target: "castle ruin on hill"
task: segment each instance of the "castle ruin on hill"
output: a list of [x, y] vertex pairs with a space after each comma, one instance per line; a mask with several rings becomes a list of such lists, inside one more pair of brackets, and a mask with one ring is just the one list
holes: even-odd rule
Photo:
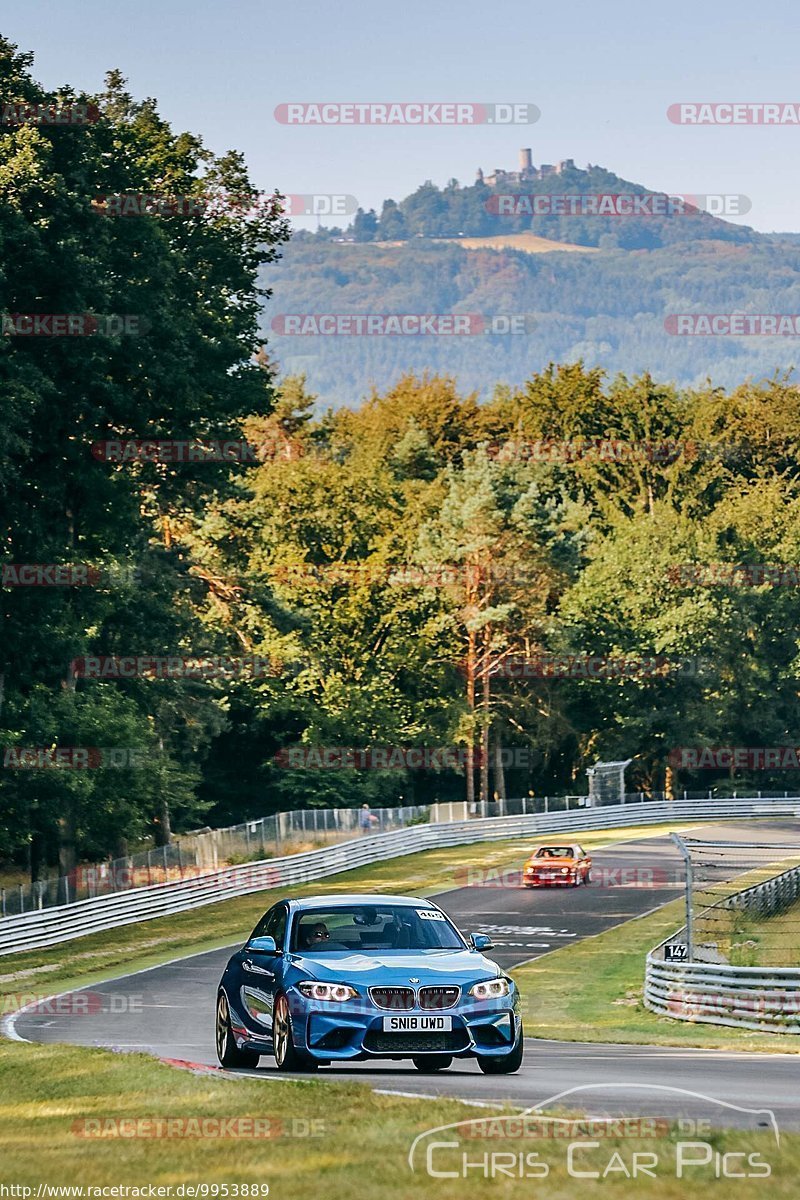
[[523, 147], [519, 152], [519, 169], [515, 171], [506, 171], [498, 167], [490, 174], [484, 175], [483, 170], [478, 168], [476, 180], [490, 187], [520, 185], [530, 181], [561, 174], [566, 170], [575, 169], [574, 159], [566, 159], [556, 164], [541, 164], [537, 169], [532, 162], [532, 149]]

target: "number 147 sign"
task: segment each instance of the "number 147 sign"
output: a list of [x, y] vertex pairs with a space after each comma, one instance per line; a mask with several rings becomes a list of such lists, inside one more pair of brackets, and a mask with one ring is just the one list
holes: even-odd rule
[[688, 949], [686, 944], [668, 944], [664, 946], [665, 954], [665, 962], [683, 962], [688, 961]]

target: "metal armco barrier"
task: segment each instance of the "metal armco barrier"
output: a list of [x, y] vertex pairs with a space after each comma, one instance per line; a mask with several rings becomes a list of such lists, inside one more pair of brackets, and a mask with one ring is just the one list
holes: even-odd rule
[[[685, 933], [685, 927], [668, 938], [648, 954], [646, 961], [644, 1000], [647, 1007], [658, 1014], [688, 1021], [746, 1028], [766, 1032], [800, 1035], [800, 967], [740, 967], [725, 963], [691, 962], [693, 963], [664, 962], [664, 945], [669, 942], [679, 942]], [[723, 902], [722, 907], [752, 911], [764, 917], [782, 911], [800, 896], [800, 868], [792, 868], [772, 878], [736, 893]]]
[[379, 861], [428, 850], [488, 840], [497, 840], [555, 832], [576, 834], [582, 830], [705, 820], [800, 816], [800, 796], [786, 799], [753, 799], [687, 800], [582, 808], [571, 812], [476, 819], [452, 823], [421, 825], [383, 834], [365, 836], [328, 848], [236, 866], [187, 879], [146, 887], [0, 919], [0, 956], [54, 945], [100, 931], [178, 913], [261, 890], [292, 887]]

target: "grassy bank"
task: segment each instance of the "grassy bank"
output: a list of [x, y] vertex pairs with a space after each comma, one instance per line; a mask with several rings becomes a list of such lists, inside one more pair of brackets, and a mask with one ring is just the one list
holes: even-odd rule
[[781, 913], [767, 917], [743, 910], [716, 907], [696, 921], [695, 936], [697, 941], [712, 942], [731, 964], [739, 966], [788, 967], [800, 967], [800, 901]]
[[675, 1045], [767, 1052], [800, 1053], [800, 1039], [671, 1019], [651, 1013], [643, 1004], [645, 954], [684, 922], [684, 901], [674, 901], [648, 916], [634, 919], [599, 935], [555, 951], [513, 971], [524, 997], [526, 1031], [529, 1035], [560, 1040]]
[[[351, 1200], [405, 1200], [410, 1197], [460, 1200], [489, 1196], [509, 1198], [536, 1191], [550, 1200], [575, 1200], [577, 1181], [568, 1174], [565, 1139], [460, 1138], [450, 1131], [438, 1140], [457, 1141], [457, 1149], [438, 1149], [431, 1163], [436, 1172], [453, 1171], [456, 1177], [433, 1177], [425, 1170], [425, 1145], [418, 1152], [413, 1173], [407, 1161], [413, 1140], [428, 1129], [493, 1113], [448, 1100], [418, 1100], [375, 1094], [363, 1086], [311, 1080], [269, 1081], [176, 1071], [144, 1056], [53, 1046], [0, 1045], [0, 1181], [35, 1189], [42, 1183], [56, 1186], [239, 1185], [269, 1185], [271, 1197], [311, 1200], [322, 1195]], [[690, 1190], [694, 1200], [712, 1200], [727, 1185], [715, 1177], [714, 1160], [676, 1179], [677, 1133], [663, 1130], [658, 1137], [603, 1138], [601, 1145], [580, 1150], [579, 1169], [600, 1171], [618, 1154], [607, 1178], [580, 1179], [580, 1196], [627, 1200], [642, 1193], [660, 1200], [680, 1200]], [[783, 1135], [779, 1149], [772, 1134], [762, 1131], [719, 1131], [706, 1137], [714, 1151], [753, 1154], [771, 1167], [770, 1195], [781, 1198], [795, 1196], [800, 1157], [800, 1135]], [[635, 1150], [657, 1156], [656, 1177], [634, 1182], [627, 1177]], [[547, 1169], [547, 1179], [509, 1177], [509, 1162], [527, 1153], [537, 1154], [537, 1172]], [[746, 1197], [763, 1185], [763, 1178], [737, 1179], [736, 1194]], [[491, 1154], [503, 1154], [502, 1171], [486, 1177], [482, 1164]], [[463, 1158], [474, 1165], [464, 1172]]]

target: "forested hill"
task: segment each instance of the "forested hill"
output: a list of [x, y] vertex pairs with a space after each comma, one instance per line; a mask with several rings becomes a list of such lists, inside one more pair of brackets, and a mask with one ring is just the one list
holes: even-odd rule
[[[552, 240], [602, 248], [651, 249], [697, 239], [710, 239], [752, 244], [762, 237], [751, 228], [719, 218], [724, 215], [742, 217], [749, 211], [750, 201], [744, 196], [707, 197], [679, 194], [670, 197], [624, 179], [602, 166], [590, 166], [586, 170], [562, 163], [558, 172], [542, 175], [540, 169], [525, 173], [502, 172], [490, 183], [480, 180], [470, 186], [462, 186], [453, 178], [443, 189], [428, 180], [402, 201], [384, 200], [381, 212], [359, 210], [344, 236], [359, 241], [397, 241], [423, 237], [491, 236], [527, 231]], [[323, 239], [341, 237], [342, 231], [321, 231], [316, 236]], [[639, 215], [629, 197], [641, 197]]]
[[[389, 388], [404, 370], [432, 371], [454, 376], [461, 388], [488, 397], [498, 382], [516, 386], [551, 361], [578, 361], [632, 376], [646, 370], [680, 385], [701, 385], [708, 378], [723, 387], [792, 367], [797, 360], [797, 338], [756, 336], [676, 336], [664, 323], [674, 313], [799, 313], [800, 245], [752, 235], [748, 241], [713, 240], [700, 237], [651, 250], [608, 249], [531, 254], [511, 249], [476, 249], [419, 238], [394, 246], [295, 240], [286, 247], [282, 262], [266, 268], [263, 278], [275, 291], [261, 322], [273, 357], [283, 372], [304, 371], [321, 404], [352, 405], [373, 388]], [[525, 332], [517, 335], [433, 336], [281, 335], [281, 314], [415, 313], [526, 314]], [[700, 229], [689, 219], [682, 219], [682, 228]]]
[[[435, 371], [456, 377], [459, 386], [487, 398], [497, 382], [515, 386], [551, 361], [578, 361], [631, 375], [649, 370], [679, 385], [701, 385], [707, 378], [724, 387], [794, 367], [796, 339], [761, 336], [675, 336], [667, 319], [677, 313], [798, 313], [798, 240], [793, 234], [765, 234], [711, 214], [745, 214], [751, 205], [746, 196], [665, 195], [596, 165], [580, 170], [569, 159], [554, 166], [495, 172], [466, 187], [453, 180], [441, 188], [428, 180], [399, 203], [387, 198], [380, 212], [358, 210], [350, 227], [296, 233], [281, 262], [266, 269], [263, 281], [275, 291], [261, 326], [271, 345], [271, 356], [284, 372], [304, 372], [322, 404], [352, 405], [373, 389], [389, 388], [403, 371]], [[360, 336], [352, 331], [316, 332], [313, 320], [302, 333], [287, 334], [283, 314], [401, 314], [405, 313], [524, 317], [522, 336], [493, 332], [486, 336]]]

